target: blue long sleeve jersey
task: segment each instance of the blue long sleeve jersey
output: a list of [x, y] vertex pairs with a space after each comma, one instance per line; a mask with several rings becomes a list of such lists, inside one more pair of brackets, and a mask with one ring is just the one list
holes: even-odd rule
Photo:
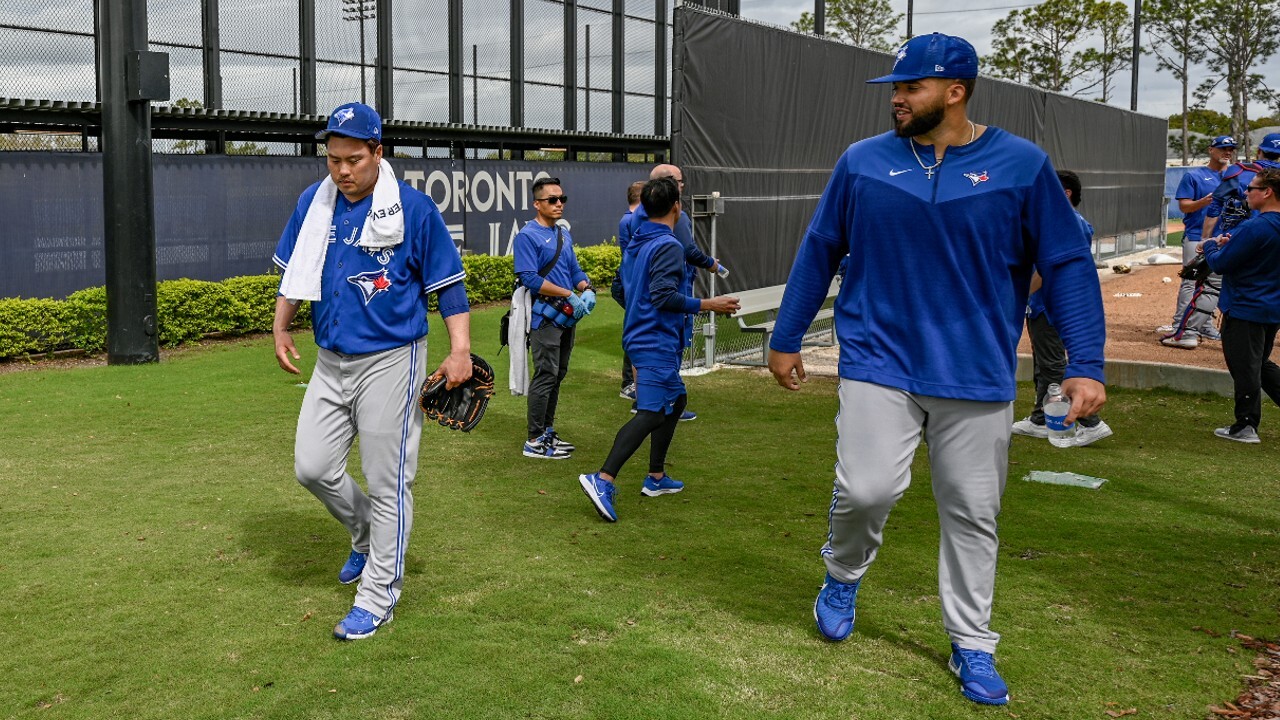
[[[775, 352], [799, 352], [803, 335], [822, 303], [842, 257], [848, 252], [847, 275], [835, 302], [835, 328], [840, 347], [840, 377], [870, 382], [929, 396], [986, 401], [1012, 401], [1015, 396], [1016, 355], [1033, 267], [1043, 276], [1045, 305], [1070, 355], [1065, 377], [1082, 376], [1102, 381], [1105, 326], [1100, 287], [1088, 244], [1048, 157], [1032, 143], [990, 126], [976, 142], [947, 149], [943, 166], [930, 181], [913, 154], [909, 139], [887, 133], [855, 143], [840, 158], [816, 209], [791, 270], [770, 345]], [[918, 154], [931, 159], [933, 147], [921, 146]]]
[[1267, 212], [1245, 221], [1235, 228], [1229, 241], [1221, 246], [1214, 242], [1204, 242], [1204, 254], [1209, 267], [1223, 277], [1219, 309], [1232, 317], [1259, 323], [1280, 323], [1280, 212]]
[[[573, 248], [572, 238], [568, 231], [561, 230], [563, 237], [563, 246], [559, 256], [545, 277], [537, 273], [555, 255], [557, 244], [557, 227], [546, 227], [532, 219], [520, 231], [514, 241], [514, 270], [519, 282], [535, 296], [539, 295], [544, 279], [553, 284], [571, 291], [584, 281], [589, 282], [588, 275], [581, 269]], [[534, 313], [531, 323], [533, 329], [540, 327], [544, 318]]]
[[686, 260], [682, 244], [667, 226], [646, 220], [635, 228], [624, 255], [624, 284], [626, 288], [626, 307], [623, 336], [623, 344], [633, 364], [639, 367], [678, 367], [681, 359], [686, 315], [699, 311], [700, 301], [684, 292]]

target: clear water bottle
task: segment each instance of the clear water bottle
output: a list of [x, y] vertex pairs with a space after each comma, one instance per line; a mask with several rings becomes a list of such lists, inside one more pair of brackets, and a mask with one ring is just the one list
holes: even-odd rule
[[1044, 402], [1043, 409], [1049, 442], [1056, 447], [1069, 447], [1073, 445], [1077, 430], [1076, 423], [1066, 424], [1065, 419], [1070, 410], [1072, 400], [1063, 393], [1060, 384], [1052, 384], [1048, 387]]
[[717, 267], [716, 271], [720, 278], [726, 278], [731, 274], [728, 268], [717, 262]]

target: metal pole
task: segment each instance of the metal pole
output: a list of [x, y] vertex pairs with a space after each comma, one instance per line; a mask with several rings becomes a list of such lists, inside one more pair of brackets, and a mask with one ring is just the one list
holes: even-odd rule
[[102, 137], [104, 204], [104, 250], [107, 302], [107, 347], [109, 364], [137, 364], [158, 362], [156, 283], [157, 279], [150, 113], [149, 99], [130, 99], [129, 74], [139, 77], [140, 54], [147, 52], [147, 0], [101, 0], [102, 55], [99, 70], [102, 93]]
[[449, 75], [449, 123], [465, 124], [464, 85], [464, 48], [462, 40], [463, 36], [463, 0], [448, 0], [448, 22], [449, 26], [448, 41]]
[[825, 36], [825, 0], [814, 0], [815, 5], [814, 16], [814, 34], [818, 36]]
[[585, 121], [585, 130], [589, 132], [591, 127], [591, 25], [585, 25], [585, 45], [584, 54], [585, 60], [584, 64], [585, 68], [585, 89], [584, 93], [585, 105], [584, 109]]
[[472, 60], [473, 98], [473, 125], [479, 125], [478, 120], [478, 54], [477, 45], [473, 44]]
[[563, 27], [563, 44], [564, 80], [564, 129], [569, 130], [576, 130], [578, 126], [576, 114], [577, 67], [576, 0], [564, 0]]
[[[709, 313], [708, 324], [704, 327], [705, 343], [704, 369], [710, 370], [715, 363], [716, 329], [716, 313]], [[710, 254], [712, 258], [717, 257], [717, 216], [713, 213], [710, 218], [711, 223], [710, 238]], [[709, 292], [708, 297], [716, 297], [716, 283], [718, 276], [713, 267], [709, 280]], [[712, 196], [718, 196], [718, 192]]]
[[[625, 11], [624, 0], [613, 0], [612, 7], [612, 40], [611, 67], [612, 78], [611, 89], [611, 129], [613, 133], [619, 134], [623, 133], [624, 123], [623, 110], [624, 66], [625, 55], [624, 50], [625, 39], [623, 15]], [[625, 161], [625, 154], [615, 154], [614, 161]]]
[[[524, 0], [510, 0], [510, 125], [518, 129], [524, 126], [524, 114], [523, 110], [524, 94]], [[520, 159], [515, 157], [517, 151], [513, 151], [513, 159]]]
[[906, 36], [909, 40], [913, 35], [913, 8], [914, 0], [907, 0], [906, 27]]
[[361, 103], [366, 105], [366, 91], [365, 70], [366, 56], [365, 41], [364, 22], [365, 18], [362, 7], [358, 20], [360, 39], [359, 38], [360, 58], [360, 81]]
[[[375, 26], [378, 52], [375, 58], [375, 101], [378, 111], [385, 122], [395, 117], [393, 65], [394, 59], [392, 24], [393, 17], [392, 4], [393, 0], [376, 0]], [[389, 142], [386, 151], [389, 156], [394, 154]]]
[[1132, 62], [1131, 97], [1130, 109], [1136, 112], [1138, 101], [1138, 88], [1140, 45], [1142, 0], [1134, 0], [1134, 20]]
[[667, 26], [666, 22], [667, 14], [667, 0], [655, 0], [655, 11], [655, 108], [654, 135], [663, 136], [667, 134], [666, 107], [668, 88], [667, 48], [668, 42]]
[[[316, 73], [315, 12], [315, 0], [302, 0], [299, 4], [299, 29], [300, 35], [299, 58], [299, 110], [303, 115], [317, 115]], [[299, 156], [308, 155], [314, 157], [316, 153], [315, 142], [304, 142], [299, 145]]]
[[[223, 90], [220, 66], [219, 0], [202, 0], [202, 30], [204, 85], [204, 107], [211, 110], [223, 108]], [[226, 148], [225, 133], [218, 133], [216, 138], [206, 142], [206, 151], [211, 154], [225, 154]]]

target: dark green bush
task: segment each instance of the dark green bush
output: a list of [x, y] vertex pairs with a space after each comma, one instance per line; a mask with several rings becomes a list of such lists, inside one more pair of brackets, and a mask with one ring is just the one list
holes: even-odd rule
[[[105, 287], [99, 286], [78, 291], [69, 295], [65, 302], [67, 309], [68, 335], [66, 339], [68, 347], [82, 349], [88, 352], [98, 352], [105, 348], [106, 342], [107, 318], [106, 320], [107, 300]], [[60, 349], [51, 347], [46, 350]]]
[[0, 299], [0, 357], [15, 356], [41, 352], [64, 345], [69, 331], [65, 303], [50, 299], [13, 299]]

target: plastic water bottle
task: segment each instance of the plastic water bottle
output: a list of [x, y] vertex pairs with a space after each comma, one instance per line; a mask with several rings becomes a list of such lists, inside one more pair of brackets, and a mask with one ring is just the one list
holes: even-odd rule
[[721, 264], [717, 263], [717, 269], [716, 271], [720, 278], [727, 278], [730, 274], [729, 269]]
[[1064, 395], [1061, 386], [1057, 384], [1052, 384], [1048, 387], [1044, 402], [1043, 409], [1049, 442], [1056, 447], [1069, 447], [1073, 445], [1077, 429], [1076, 423], [1066, 424], [1064, 419], [1070, 410], [1071, 404], [1070, 398]]

